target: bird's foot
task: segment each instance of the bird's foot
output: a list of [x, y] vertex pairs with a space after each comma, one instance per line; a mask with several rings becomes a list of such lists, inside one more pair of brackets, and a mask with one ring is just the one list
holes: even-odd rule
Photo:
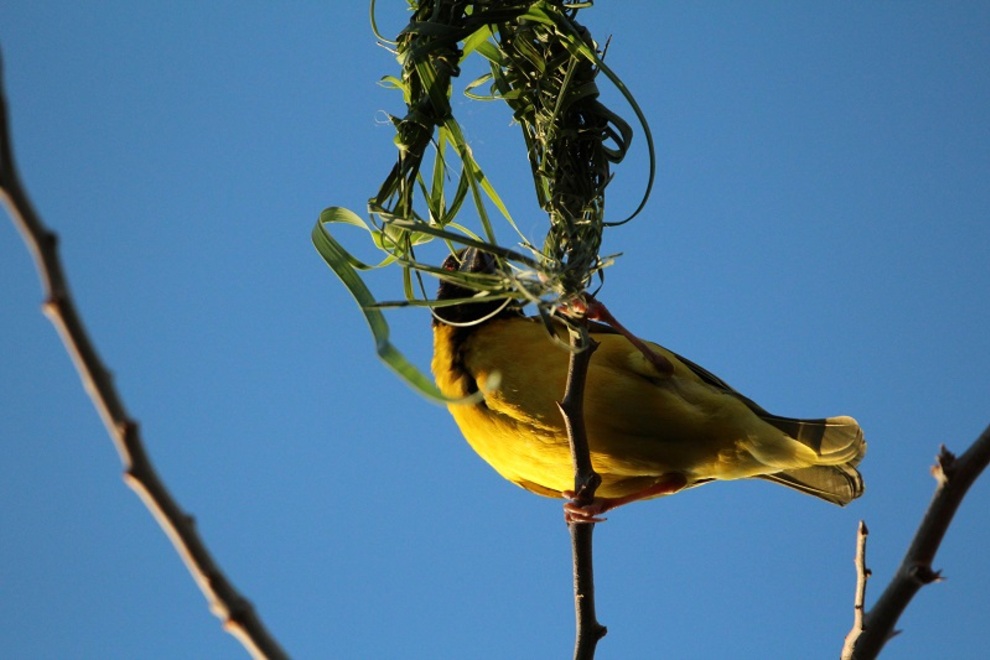
[[561, 494], [569, 500], [564, 504], [564, 517], [566, 523], [598, 523], [603, 522], [607, 519], [600, 516], [604, 513], [619, 506], [640, 500], [675, 493], [683, 489], [687, 484], [687, 478], [682, 473], [669, 473], [664, 475], [653, 485], [635, 493], [617, 498], [609, 498], [595, 497], [589, 502], [580, 502], [575, 499], [575, 493], [571, 491], [565, 491]]
[[607, 519], [599, 516], [615, 506], [610, 506], [611, 500], [604, 498], [595, 498], [590, 502], [584, 503], [580, 503], [575, 499], [575, 495], [573, 491], [564, 491], [563, 496], [569, 500], [564, 505], [564, 515], [565, 523], [569, 524], [574, 523], [598, 523], [603, 522]]
[[665, 357], [657, 352], [622, 325], [603, 304], [592, 296], [589, 295], [571, 304], [572, 309], [583, 314], [592, 321], [599, 321], [608, 325], [622, 335], [636, 348], [641, 352], [644, 356], [657, 370], [660, 374], [669, 375], [673, 373], [674, 369], [673, 364]]

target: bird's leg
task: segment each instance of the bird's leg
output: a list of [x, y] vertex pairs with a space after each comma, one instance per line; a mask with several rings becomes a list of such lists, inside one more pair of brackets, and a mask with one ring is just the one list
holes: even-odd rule
[[644, 342], [625, 328], [609, 311], [604, 304], [589, 295], [584, 301], [585, 307], [585, 313], [588, 319], [605, 323], [613, 328], [622, 335], [636, 348], [640, 351], [661, 374], [668, 375], [672, 374], [674, 370], [672, 363], [667, 358], [653, 350]]
[[604, 513], [619, 506], [648, 498], [676, 493], [687, 485], [687, 481], [684, 475], [680, 473], [669, 473], [662, 476], [659, 481], [645, 489], [619, 498], [604, 498], [596, 497], [591, 503], [585, 504], [576, 503], [573, 491], [564, 491], [563, 496], [569, 500], [564, 506], [565, 522], [570, 523], [595, 523], [602, 522], [606, 519], [599, 516]]

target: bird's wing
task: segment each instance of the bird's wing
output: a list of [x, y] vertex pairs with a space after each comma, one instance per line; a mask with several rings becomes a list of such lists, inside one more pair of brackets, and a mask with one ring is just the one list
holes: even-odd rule
[[[720, 378], [703, 367], [684, 357], [654, 343], [647, 342], [651, 347], [660, 352], [668, 359], [672, 358], [680, 362], [698, 380], [720, 392], [730, 395], [743, 403], [759, 417], [793, 439], [814, 451], [825, 464], [832, 465], [847, 463], [852, 467], [859, 463], [865, 452], [865, 443], [861, 429], [855, 419], [847, 416], [813, 419], [790, 418], [772, 414], [730, 386]], [[658, 377], [648, 360], [637, 360], [630, 363], [631, 369], [646, 370], [642, 375], [651, 378]], [[611, 327], [595, 323], [592, 329], [592, 334], [618, 334]]]
[[866, 445], [861, 428], [854, 418], [845, 416], [817, 419], [798, 419], [779, 416], [770, 413], [751, 400], [731, 388], [723, 381], [707, 370], [681, 356], [676, 356], [702, 380], [712, 386], [733, 394], [741, 400], [761, 418], [795, 440], [815, 451], [823, 464], [802, 468], [790, 469], [759, 477], [842, 506], [846, 505], [863, 494], [865, 488], [862, 476], [855, 468], [865, 455]]

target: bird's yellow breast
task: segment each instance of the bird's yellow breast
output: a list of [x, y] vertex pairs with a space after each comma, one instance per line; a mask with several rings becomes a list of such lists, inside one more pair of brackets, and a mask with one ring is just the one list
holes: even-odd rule
[[[766, 469], [748, 449], [768, 433], [777, 439], [781, 434], [762, 421], [739, 399], [702, 381], [672, 353], [656, 345], [650, 345], [675, 365], [673, 374], [662, 374], [623, 337], [614, 334], [595, 334], [599, 347], [591, 359], [585, 394], [585, 419], [593, 464], [604, 480], [598, 494], [604, 497], [621, 497], [649, 487], [668, 472], [685, 473], [690, 483], [713, 478], [738, 478], [757, 474]], [[442, 324], [435, 326], [433, 371], [441, 392], [450, 397], [465, 397], [498, 373], [499, 387], [485, 392], [483, 403], [449, 405], [450, 411], [466, 439], [479, 455], [507, 479], [537, 493], [554, 496], [573, 487], [573, 471], [566, 432], [557, 404], [565, 387], [569, 352], [551, 341], [542, 323], [522, 317], [498, 319], [472, 329], [456, 329]]]

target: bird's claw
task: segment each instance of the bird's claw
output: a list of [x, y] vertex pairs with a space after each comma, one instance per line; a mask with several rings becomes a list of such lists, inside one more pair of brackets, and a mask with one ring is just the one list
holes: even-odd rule
[[580, 503], [575, 499], [575, 495], [573, 491], [564, 491], [563, 496], [568, 500], [564, 505], [564, 519], [567, 524], [576, 523], [589, 524], [605, 522], [607, 519], [600, 515], [611, 508], [609, 501], [603, 498], [595, 498], [590, 502], [584, 503]]
[[574, 491], [563, 491], [562, 496], [568, 500], [564, 505], [564, 511], [565, 521], [569, 523], [598, 523], [607, 520], [600, 515], [607, 511], [626, 504], [644, 499], [676, 493], [686, 487], [688, 483], [686, 476], [681, 473], [674, 472], [664, 474], [652, 485], [635, 493], [615, 498], [607, 498], [595, 497], [589, 502], [583, 500], [579, 501]]

